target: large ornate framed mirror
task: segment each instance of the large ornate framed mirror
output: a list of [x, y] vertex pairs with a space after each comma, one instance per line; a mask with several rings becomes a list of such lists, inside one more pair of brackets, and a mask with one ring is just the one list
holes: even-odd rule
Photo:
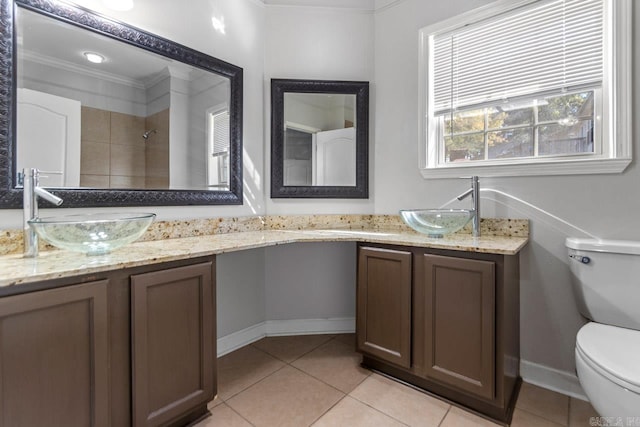
[[73, 5], [55, 0], [0, 0], [0, 197], [0, 208], [20, 208], [23, 201], [19, 174], [24, 167], [35, 167], [43, 170], [42, 184], [64, 199], [63, 207], [242, 204], [242, 127], [243, 69], [171, 41]]
[[277, 79], [271, 79], [271, 198], [368, 198], [368, 134], [369, 82]]

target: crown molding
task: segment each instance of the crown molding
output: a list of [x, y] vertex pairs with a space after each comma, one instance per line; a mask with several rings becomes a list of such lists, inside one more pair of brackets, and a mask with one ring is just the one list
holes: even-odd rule
[[316, 10], [337, 10], [347, 12], [372, 13], [375, 11], [374, 0], [261, 0], [267, 8], [308, 8]]
[[77, 73], [83, 75], [123, 85], [141, 89], [145, 89], [145, 85], [142, 81], [125, 77], [119, 75], [97, 71], [88, 67], [84, 67], [74, 63], [51, 57], [40, 54], [36, 54], [30, 51], [25, 50], [21, 52], [21, 59], [31, 62], [56, 68], [69, 72]]

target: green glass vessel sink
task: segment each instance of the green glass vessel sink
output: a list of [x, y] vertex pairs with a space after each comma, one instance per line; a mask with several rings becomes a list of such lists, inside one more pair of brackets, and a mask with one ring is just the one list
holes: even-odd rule
[[412, 228], [420, 233], [427, 234], [429, 237], [440, 238], [447, 234], [455, 233], [464, 227], [473, 217], [475, 211], [464, 209], [414, 209], [412, 210], [401, 210], [400, 214], [404, 222]]
[[38, 235], [49, 243], [60, 248], [92, 255], [103, 255], [139, 239], [153, 221], [156, 215], [152, 213], [97, 213], [92, 214], [68, 215], [38, 218], [28, 221], [29, 225], [34, 228]]

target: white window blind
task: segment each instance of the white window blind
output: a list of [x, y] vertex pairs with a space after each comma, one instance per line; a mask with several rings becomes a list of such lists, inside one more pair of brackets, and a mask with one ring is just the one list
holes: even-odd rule
[[213, 116], [213, 154], [218, 154], [228, 152], [230, 143], [229, 126], [229, 116], [228, 111], [224, 111]]
[[604, 0], [557, 0], [537, 2], [485, 20], [433, 37], [433, 78], [432, 82], [433, 114], [438, 115], [448, 113], [454, 110], [536, 94], [555, 93], [587, 86], [594, 87], [600, 86], [603, 79], [604, 26], [603, 17]]

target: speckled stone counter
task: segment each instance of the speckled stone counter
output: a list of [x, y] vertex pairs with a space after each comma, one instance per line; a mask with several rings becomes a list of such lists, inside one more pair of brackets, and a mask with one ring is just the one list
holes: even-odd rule
[[[350, 216], [321, 216], [325, 219], [312, 216], [281, 217], [229, 220], [195, 220], [205, 222], [199, 227], [207, 229], [208, 234], [169, 238], [179, 226], [174, 223], [168, 229], [165, 224], [155, 224], [156, 231], [149, 230], [157, 239], [136, 242], [106, 255], [96, 256], [87, 256], [63, 250], [43, 250], [37, 259], [26, 259], [17, 253], [0, 256], [0, 288], [45, 280], [158, 263], [182, 259], [298, 242], [367, 242], [477, 252], [513, 255], [518, 253], [528, 242], [528, 220], [483, 220], [483, 236], [475, 239], [467, 230], [437, 239], [412, 231], [392, 216], [359, 216], [357, 222]], [[212, 233], [211, 223], [224, 224], [225, 232]], [[193, 232], [195, 225], [186, 221], [181, 221]], [[247, 228], [251, 231], [241, 231]]]

